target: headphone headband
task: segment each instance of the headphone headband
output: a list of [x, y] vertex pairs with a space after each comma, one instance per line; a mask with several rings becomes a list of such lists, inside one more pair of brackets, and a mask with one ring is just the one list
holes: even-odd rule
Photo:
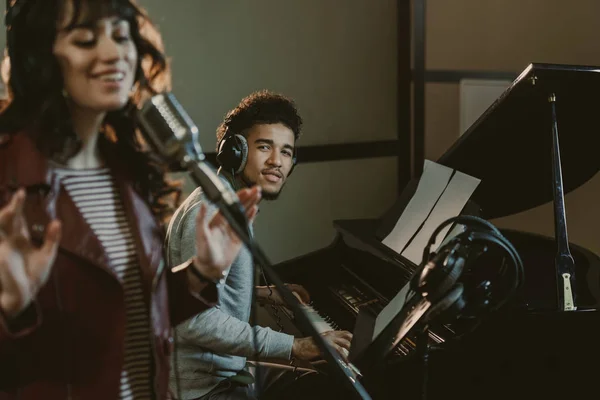
[[[464, 270], [471, 245], [478, 243], [495, 246], [507, 254], [515, 270], [514, 279], [508, 294], [491, 309], [495, 310], [504, 305], [524, 282], [524, 271], [522, 261], [516, 249], [501, 233], [494, 225], [481, 218], [468, 215], [463, 215], [448, 219], [440, 224], [432, 234], [425, 248], [420, 270], [417, 271], [411, 282], [412, 287], [433, 303], [425, 318], [429, 321], [438, 317], [442, 314], [456, 316], [468, 305], [463, 295], [464, 288], [459, 279]], [[453, 238], [434, 252], [429, 251], [440, 232], [447, 226], [454, 223], [464, 224], [468, 228]], [[485, 298], [479, 308], [490, 306], [489, 299]], [[480, 284], [487, 289], [491, 283], [487, 280]], [[471, 226], [477, 226], [473, 230]]]

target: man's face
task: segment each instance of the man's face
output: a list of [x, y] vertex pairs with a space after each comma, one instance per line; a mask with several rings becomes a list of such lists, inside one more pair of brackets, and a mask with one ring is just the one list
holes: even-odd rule
[[248, 144], [248, 159], [242, 174], [245, 182], [250, 185], [258, 184], [262, 190], [262, 197], [267, 200], [273, 200], [277, 198], [286, 181], [292, 167], [292, 163], [295, 140], [293, 131], [281, 123], [274, 124], [256, 124], [247, 133], [246, 137]]

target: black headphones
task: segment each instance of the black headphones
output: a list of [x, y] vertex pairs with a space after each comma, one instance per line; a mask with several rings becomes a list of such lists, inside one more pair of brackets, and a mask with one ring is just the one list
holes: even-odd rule
[[[246, 138], [242, 135], [238, 133], [234, 133], [230, 127], [228, 126], [225, 133], [218, 146], [218, 150], [216, 158], [218, 163], [222, 166], [224, 170], [231, 172], [235, 175], [241, 173], [244, 169], [246, 165], [248, 157], [248, 144]], [[293, 171], [295, 166], [297, 163], [297, 149], [295, 145], [292, 157], [292, 165], [287, 175], [289, 177]]]
[[[500, 232], [496, 227], [487, 221], [478, 217], [466, 215], [451, 218], [443, 222], [433, 233], [427, 245], [424, 250], [422, 268], [416, 273], [411, 282], [412, 287], [431, 302], [432, 306], [424, 317], [424, 321], [446, 321], [461, 314], [467, 306], [467, 302], [464, 296], [464, 285], [458, 281], [464, 270], [472, 245], [476, 243], [490, 244], [500, 248], [507, 254], [515, 269], [515, 276], [508, 295], [494, 306], [490, 302], [487, 294], [475, 308], [481, 309], [497, 309], [507, 302], [518, 288], [522, 286], [524, 279], [523, 263], [516, 249]], [[434, 244], [439, 233], [448, 225], [454, 223], [465, 225], [466, 230], [451, 239], [436, 252], [430, 252], [430, 248]], [[490, 282], [486, 281], [479, 285], [485, 290], [489, 289]]]

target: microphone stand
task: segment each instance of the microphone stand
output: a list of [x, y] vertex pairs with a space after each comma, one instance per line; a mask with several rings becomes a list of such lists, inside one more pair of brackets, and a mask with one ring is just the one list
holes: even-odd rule
[[204, 162], [202, 157], [198, 160], [186, 154], [182, 159], [181, 164], [190, 174], [195, 183], [202, 188], [207, 199], [214, 203], [240, 239], [244, 243], [256, 262], [262, 267], [266, 276], [275, 286], [283, 298], [293, 311], [300, 328], [306, 332], [310, 332], [317, 345], [322, 351], [324, 358], [330, 365], [334, 366], [333, 371], [352, 393], [353, 397], [357, 399], [372, 400], [362, 385], [357, 380], [352, 371], [336, 354], [336, 350], [324, 340], [309, 320], [296, 298], [284, 284], [273, 269], [272, 265], [263, 251], [254, 240], [250, 237], [248, 223], [245, 215], [245, 211], [237, 199], [234, 193], [225, 186], [211, 166]]
[[421, 391], [421, 400], [427, 400], [428, 379], [429, 367], [429, 352], [430, 348], [429, 341], [429, 330], [427, 326], [417, 334], [417, 352], [422, 372]]

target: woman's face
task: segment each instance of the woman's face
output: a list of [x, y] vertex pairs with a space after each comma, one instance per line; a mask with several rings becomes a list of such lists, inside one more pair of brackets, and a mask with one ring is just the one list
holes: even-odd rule
[[69, 100], [77, 107], [96, 112], [105, 112], [119, 109], [126, 105], [129, 95], [134, 83], [138, 56], [136, 47], [131, 37], [129, 22], [125, 20], [114, 17], [103, 18], [90, 24], [85, 21], [85, 12], [80, 13], [82, 17], [73, 28], [67, 29], [73, 15], [72, 2], [67, 2], [63, 20], [59, 22], [53, 51], [58, 61], [63, 77], [65, 93]]

